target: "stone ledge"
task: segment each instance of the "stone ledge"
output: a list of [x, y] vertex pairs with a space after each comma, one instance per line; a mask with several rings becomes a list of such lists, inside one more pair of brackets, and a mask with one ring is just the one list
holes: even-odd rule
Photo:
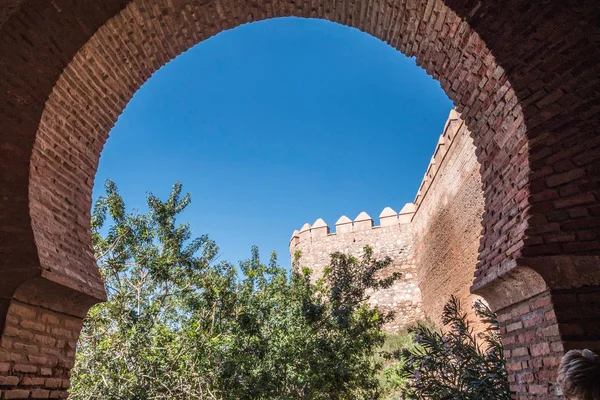
[[488, 302], [494, 311], [499, 310], [518, 303], [537, 295], [547, 290], [560, 290], [600, 285], [600, 256], [560, 256], [544, 256], [525, 258], [511, 261], [497, 267], [494, 273], [476, 281], [471, 288], [471, 293], [484, 297]]
[[106, 294], [103, 287], [102, 292], [90, 291], [80, 291], [57, 282], [40, 277], [28, 281], [19, 287], [15, 293], [13, 298], [24, 303], [45, 308], [54, 311], [65, 314], [82, 318], [86, 316], [88, 311], [93, 305], [106, 300]]

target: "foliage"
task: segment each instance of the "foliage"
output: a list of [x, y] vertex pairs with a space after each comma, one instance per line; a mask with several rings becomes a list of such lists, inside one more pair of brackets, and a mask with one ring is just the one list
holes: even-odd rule
[[510, 400], [509, 386], [502, 345], [498, 333], [498, 322], [494, 313], [481, 300], [475, 303], [475, 312], [480, 321], [486, 325], [485, 331], [479, 335], [475, 334], [468, 320], [466, 313], [462, 312], [459, 300], [453, 296], [444, 308], [442, 322], [448, 329], [442, 333], [421, 324], [409, 330], [414, 334], [416, 346], [402, 350], [398, 368], [400, 375], [408, 379], [406, 398], [415, 399]]
[[[407, 377], [400, 372], [405, 360], [399, 356], [403, 350], [407, 350], [414, 351], [418, 345], [416, 343], [414, 339], [414, 333], [407, 330], [396, 333], [390, 333], [386, 334], [384, 344], [376, 351], [375, 358], [383, 367], [378, 374], [379, 385], [383, 395], [386, 400], [395, 400], [402, 399], [406, 390], [409, 381]], [[437, 329], [432, 322], [426, 320], [419, 323], [431, 329]]]
[[392, 400], [398, 399], [404, 391], [407, 383], [407, 379], [398, 373], [398, 365], [401, 361], [395, 360], [393, 356], [398, 354], [403, 349], [415, 346], [413, 334], [406, 331], [394, 334], [386, 334], [385, 341], [376, 352], [375, 357], [375, 361], [379, 363], [382, 367], [377, 376], [381, 392], [385, 399]]
[[[227, 285], [227, 279], [232, 277], [226, 266], [210, 267], [217, 254], [217, 246], [205, 236], [192, 239], [189, 225], [176, 225], [176, 216], [190, 204], [190, 196], [181, 197], [181, 185], [175, 185], [167, 201], [163, 202], [151, 194], [147, 197], [148, 213], [126, 213], [124, 202], [113, 182], [106, 181], [106, 195], [99, 198], [94, 207], [92, 218], [93, 245], [108, 295], [108, 301], [92, 308], [87, 316], [79, 341], [75, 367], [72, 372], [71, 397], [75, 399], [92, 399], [192, 398], [206, 396], [205, 365], [199, 365], [189, 352], [193, 344], [191, 340], [195, 324], [202, 324], [207, 318], [205, 306], [210, 303], [211, 291], [204, 289], [209, 281], [211, 290]], [[104, 227], [108, 216], [113, 225]], [[223, 270], [216, 276], [212, 271]]]
[[237, 268], [226, 262], [217, 262], [218, 248], [207, 236], [193, 238], [188, 224], [177, 224], [177, 217], [190, 203], [190, 195], [182, 196], [182, 185], [176, 184], [167, 200], [163, 201], [151, 194], [147, 197], [148, 213], [128, 212], [115, 184], [107, 180], [105, 194], [95, 204], [92, 218], [93, 244], [99, 266], [106, 283], [108, 301], [93, 307], [85, 321], [72, 374], [71, 399], [375, 399], [381, 396], [376, 375], [381, 363], [372, 359], [373, 351], [383, 343], [382, 325], [392, 317], [367, 304], [369, 290], [390, 286], [397, 275], [383, 281], [377, 278], [377, 272], [389, 265], [390, 260], [375, 260], [371, 249], [367, 247], [361, 259], [335, 252], [322, 279], [312, 282], [310, 269], [297, 266], [291, 275], [277, 264], [276, 255], [266, 265], [261, 262], [257, 248], [253, 248], [251, 257]]

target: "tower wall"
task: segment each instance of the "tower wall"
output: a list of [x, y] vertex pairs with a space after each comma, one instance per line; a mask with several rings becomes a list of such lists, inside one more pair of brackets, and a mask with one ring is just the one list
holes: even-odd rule
[[422, 292], [423, 310], [428, 317], [439, 324], [444, 305], [452, 295], [457, 296], [468, 312], [476, 297], [470, 293], [478, 258], [482, 229], [482, 218], [484, 206], [480, 169], [480, 165], [475, 156], [475, 147], [469, 131], [456, 112], [452, 111], [446, 123], [435, 150], [434, 155], [415, 199], [415, 213], [412, 221], [415, 262], [419, 269], [419, 286]]
[[300, 231], [295, 231], [290, 243], [291, 256], [300, 249], [300, 266], [307, 266], [313, 269], [315, 276], [321, 275], [329, 260], [330, 254], [337, 251], [360, 256], [364, 245], [370, 245], [377, 257], [391, 256], [393, 263], [382, 275], [388, 275], [397, 271], [402, 273], [401, 279], [389, 289], [372, 294], [371, 302], [386, 310], [394, 310], [397, 318], [386, 328], [390, 331], [397, 331], [414, 322], [425, 317], [439, 323], [443, 307], [452, 294], [457, 296], [467, 311], [472, 311], [470, 307], [475, 299], [470, 291], [476, 267], [482, 231], [482, 219], [484, 204], [480, 171], [471, 134], [457, 112], [452, 110], [449, 116], [413, 203], [406, 204], [398, 214], [388, 207], [380, 214], [380, 226], [373, 226], [373, 221], [366, 213], [362, 213], [353, 221], [343, 216], [336, 224], [335, 233], [331, 233], [326, 223], [319, 218], [313, 225], [305, 224]]

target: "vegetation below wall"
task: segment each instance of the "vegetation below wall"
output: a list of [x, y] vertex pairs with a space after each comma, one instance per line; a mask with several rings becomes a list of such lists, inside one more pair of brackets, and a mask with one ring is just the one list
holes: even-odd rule
[[457, 298], [453, 296], [445, 305], [442, 320], [444, 324], [444, 332], [430, 322], [421, 322], [404, 333], [387, 335], [384, 343], [376, 356], [382, 362], [383, 368], [379, 374], [379, 382], [383, 397], [387, 400], [422, 399], [499, 400], [510, 400], [510, 396], [507, 372], [495, 314], [481, 301], [475, 302], [474, 309], [479, 320], [475, 322], [487, 328], [482, 334], [475, 334], [472, 325]]
[[[108, 301], [93, 308], [85, 322], [78, 346], [76, 365], [72, 372], [71, 399], [344, 399], [423, 398], [423, 385], [428, 388], [439, 373], [447, 374], [446, 368], [468, 372], [452, 375], [458, 397], [436, 397], [436, 393], [426, 398], [503, 399], [508, 397], [472, 397], [472, 385], [501, 393], [506, 378], [501, 350], [491, 329], [482, 352], [459, 313], [458, 303], [448, 311], [447, 321], [456, 335], [442, 334], [422, 324], [403, 335], [385, 336], [382, 327], [393, 316], [368, 304], [368, 291], [389, 287], [399, 275], [383, 280], [376, 278], [391, 260], [375, 260], [367, 246], [361, 259], [334, 252], [322, 279], [311, 283], [309, 268], [289, 273], [278, 265], [274, 254], [267, 265], [262, 263], [257, 248], [238, 268], [226, 262], [216, 262], [219, 248], [207, 237], [192, 238], [188, 224], [177, 224], [177, 217], [190, 203], [189, 195], [181, 197], [182, 185], [176, 184], [166, 202], [148, 195], [148, 213], [128, 212], [114, 183], [107, 181], [105, 196], [100, 197], [93, 210], [92, 224], [94, 249], [107, 287]], [[494, 315], [485, 313], [492, 328]], [[489, 386], [489, 376], [493, 376], [496, 384]], [[482, 363], [484, 368], [470, 368]]]
[[392, 393], [390, 399], [416, 399], [507, 400], [511, 399], [503, 349], [499, 335], [498, 322], [494, 313], [482, 301], [477, 301], [474, 306], [475, 313], [479, 319], [478, 323], [487, 328], [482, 334], [475, 334], [467, 316], [456, 297], [452, 296], [444, 308], [442, 319], [444, 326], [444, 332], [423, 323], [409, 329], [408, 334], [414, 341], [391, 354], [398, 362], [385, 369], [388, 384], [398, 382], [396, 393]]
[[[402, 399], [406, 391], [409, 379], [399, 373], [398, 367], [403, 364], [405, 360], [398, 360], [396, 356], [400, 355], [402, 350], [407, 349], [414, 349], [417, 345], [414, 339], [414, 333], [406, 331], [405, 332], [393, 334], [386, 334], [384, 343], [378, 350], [375, 355], [376, 362], [380, 362], [382, 367], [378, 374], [378, 379], [383, 398], [390, 400]], [[430, 326], [435, 329], [433, 325]]]

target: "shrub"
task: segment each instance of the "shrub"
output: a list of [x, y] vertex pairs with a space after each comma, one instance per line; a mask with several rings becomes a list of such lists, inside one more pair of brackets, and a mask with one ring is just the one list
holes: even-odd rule
[[481, 301], [476, 302], [474, 307], [476, 315], [487, 328], [480, 334], [475, 334], [466, 314], [461, 310], [460, 301], [453, 296], [444, 308], [442, 322], [448, 328], [443, 333], [421, 324], [408, 330], [413, 334], [417, 345], [406, 347], [398, 356], [399, 362], [398, 367], [399, 376], [407, 378], [405, 398], [414, 399], [511, 400], [503, 351], [498, 332], [498, 323], [495, 314]]
[[414, 341], [414, 334], [407, 331], [391, 334], [387, 334], [383, 344], [376, 353], [374, 358], [375, 362], [382, 366], [378, 376], [380, 390], [383, 397], [387, 400], [392, 400], [401, 399], [409, 379], [399, 374], [400, 365], [403, 361], [398, 361], [393, 357], [404, 349], [412, 348], [416, 345]]

